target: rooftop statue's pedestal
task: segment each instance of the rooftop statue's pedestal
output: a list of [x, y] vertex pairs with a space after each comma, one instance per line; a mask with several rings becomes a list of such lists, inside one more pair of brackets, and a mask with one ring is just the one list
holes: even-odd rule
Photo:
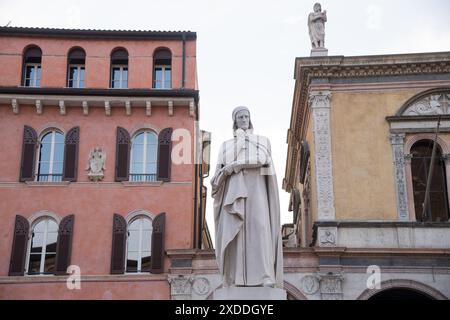
[[217, 289], [214, 293], [213, 300], [287, 300], [287, 294], [285, 290], [277, 288], [265, 287], [228, 287]]
[[311, 57], [315, 57], [328, 56], [328, 49], [324, 48], [314, 48], [312, 49], [311, 50]]

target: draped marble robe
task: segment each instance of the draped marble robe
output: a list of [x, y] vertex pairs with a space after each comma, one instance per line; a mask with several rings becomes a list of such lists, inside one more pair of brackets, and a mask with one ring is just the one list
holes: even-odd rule
[[314, 4], [314, 12], [310, 13], [308, 17], [308, 24], [309, 32], [311, 43], [313, 48], [323, 48], [325, 40], [325, 23], [327, 20], [326, 12], [321, 12], [320, 4]]
[[220, 149], [217, 168], [214, 176], [211, 180], [214, 205], [216, 257], [220, 272], [223, 277], [223, 286], [261, 286], [270, 284], [281, 289], [283, 288], [283, 278], [282, 243], [280, 221], [279, 198], [277, 180], [271, 156], [271, 149], [269, 140], [265, 137], [252, 134], [252, 130], [247, 130], [245, 135], [243, 130], [238, 129], [239, 134], [233, 139], [223, 143]]

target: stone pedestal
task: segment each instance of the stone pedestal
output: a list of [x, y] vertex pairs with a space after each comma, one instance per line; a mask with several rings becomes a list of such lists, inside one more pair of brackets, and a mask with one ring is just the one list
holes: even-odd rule
[[317, 57], [324, 56], [328, 56], [328, 49], [324, 48], [315, 48], [311, 50], [311, 57]]
[[287, 300], [287, 295], [286, 291], [278, 288], [262, 287], [230, 287], [226, 288], [222, 288], [218, 289], [214, 292], [213, 300]]

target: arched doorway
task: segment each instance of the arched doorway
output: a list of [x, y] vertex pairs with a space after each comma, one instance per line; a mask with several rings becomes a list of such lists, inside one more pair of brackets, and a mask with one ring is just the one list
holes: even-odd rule
[[367, 300], [384, 300], [399, 301], [406, 300], [413, 301], [432, 300], [436, 300], [428, 295], [424, 293], [419, 291], [406, 288], [393, 288], [391, 289], [384, 290], [372, 296]]

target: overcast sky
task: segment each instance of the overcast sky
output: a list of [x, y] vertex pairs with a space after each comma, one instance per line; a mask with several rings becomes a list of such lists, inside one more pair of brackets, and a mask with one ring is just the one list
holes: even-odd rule
[[[267, 136], [271, 141], [280, 189], [282, 223], [292, 223], [292, 214], [287, 211], [289, 196], [280, 188], [284, 175], [287, 149], [286, 134], [290, 121], [294, 82], [293, 77], [295, 57], [309, 56], [310, 52], [307, 17], [316, 1], [292, 0], [251, 0], [146, 0], [142, 1], [128, 0], [89, 1], [61, 0], [0, 0], [0, 25], [6, 25], [9, 21], [12, 26], [111, 29], [170, 30], [188, 30], [197, 32], [197, 56], [201, 111], [201, 128], [212, 133], [212, 168], [215, 167], [218, 149], [221, 142], [232, 137], [232, 128], [231, 112], [235, 106], [245, 105], [250, 108], [252, 121], [255, 127], [255, 133]], [[327, 10], [328, 18], [325, 43], [330, 55], [362, 55], [446, 51], [450, 51], [450, 0], [409, 1], [405, 0], [328, 0], [321, 2], [323, 10]], [[209, 194], [207, 213], [210, 228], [214, 236], [213, 226], [212, 199]], [[209, 179], [205, 182], [210, 191]]]

